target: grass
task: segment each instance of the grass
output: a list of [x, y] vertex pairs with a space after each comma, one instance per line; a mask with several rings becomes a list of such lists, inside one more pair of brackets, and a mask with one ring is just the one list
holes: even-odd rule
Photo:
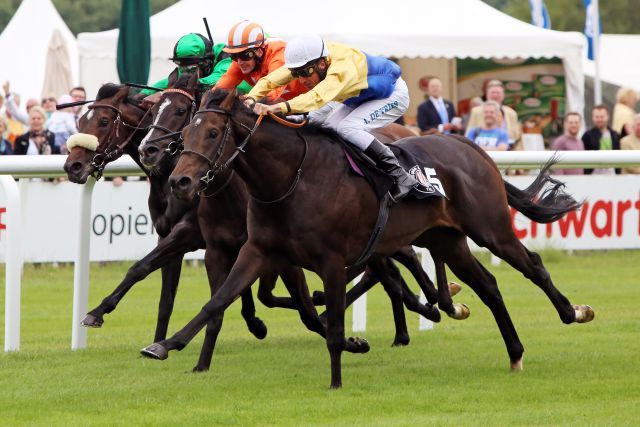
[[[182, 352], [173, 352], [165, 363], [141, 358], [137, 350], [153, 341], [160, 275], [156, 273], [133, 289], [113, 314], [106, 316], [103, 329], [89, 331], [89, 346], [87, 350], [70, 352], [72, 269], [26, 266], [23, 283], [21, 351], [0, 356], [0, 424], [9, 425], [260, 425], [636, 425], [640, 412], [640, 371], [638, 362], [640, 329], [638, 320], [640, 251], [583, 252], [571, 256], [557, 252], [542, 255], [557, 286], [574, 303], [593, 305], [597, 316], [591, 324], [563, 326], [545, 294], [505, 264], [492, 268], [526, 350], [523, 373], [511, 374], [503, 342], [490, 312], [467, 287], [455, 300], [469, 304], [473, 315], [466, 321], [443, 320], [433, 331], [417, 332], [418, 317], [408, 314], [412, 343], [406, 348], [391, 348], [393, 328], [390, 306], [379, 287], [370, 293], [367, 337], [373, 349], [367, 355], [343, 355], [343, 390], [329, 392], [329, 363], [325, 343], [304, 329], [294, 312], [268, 309], [258, 304], [258, 315], [266, 321], [270, 333], [263, 342], [252, 338], [241, 319], [237, 303], [229, 309], [214, 358], [213, 370], [205, 374], [190, 374], [198, 355], [202, 333]], [[170, 330], [176, 331], [201, 307], [208, 295], [203, 269], [185, 266]], [[92, 308], [119, 282], [128, 264], [93, 265], [90, 304]], [[314, 275], [309, 275], [312, 288], [321, 287]]]

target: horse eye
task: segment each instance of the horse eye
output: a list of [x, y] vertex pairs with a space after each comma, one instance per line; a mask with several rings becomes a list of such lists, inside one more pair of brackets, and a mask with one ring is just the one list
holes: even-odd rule
[[107, 118], [104, 118], [100, 119], [100, 123], [99, 121], [100, 126], [107, 126], [109, 124], [109, 120]]
[[186, 109], [182, 108], [181, 108], [176, 111], [176, 115], [182, 116], [183, 115], [186, 113]]
[[209, 133], [210, 137], [214, 139], [217, 137], [218, 133], [219, 132], [215, 129], [212, 129]]

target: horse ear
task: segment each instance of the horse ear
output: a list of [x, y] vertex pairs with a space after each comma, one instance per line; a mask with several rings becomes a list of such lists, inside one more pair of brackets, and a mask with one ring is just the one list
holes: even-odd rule
[[127, 99], [129, 95], [129, 87], [125, 86], [122, 86], [114, 96], [113, 99], [113, 104], [118, 104], [126, 102]]
[[234, 89], [228, 93], [224, 100], [220, 103], [220, 107], [221, 107], [228, 111], [232, 109], [236, 100], [238, 93], [236, 89]]
[[177, 67], [170, 73], [170, 74], [168, 77], [168, 87], [173, 87], [177, 81], [179, 77], [179, 71]]
[[206, 108], [207, 103], [210, 95], [212, 93], [211, 90], [206, 90], [202, 96], [200, 103], [199, 109]]

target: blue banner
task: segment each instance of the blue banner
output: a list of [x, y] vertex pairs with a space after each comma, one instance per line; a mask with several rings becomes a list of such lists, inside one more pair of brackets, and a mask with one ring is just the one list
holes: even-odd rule
[[531, 9], [532, 20], [531, 22], [533, 25], [547, 29], [551, 29], [551, 23], [549, 14], [546, 6], [543, 0], [529, 0], [530, 5]]
[[584, 0], [585, 12], [586, 16], [584, 33], [588, 41], [588, 50], [587, 55], [590, 60], [594, 60], [594, 37], [599, 37], [601, 32], [601, 23], [599, 13], [592, 0]]

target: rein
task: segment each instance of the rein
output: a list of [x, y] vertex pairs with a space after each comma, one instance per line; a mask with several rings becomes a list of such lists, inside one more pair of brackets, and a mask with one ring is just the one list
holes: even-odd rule
[[[90, 110], [101, 108], [106, 108], [116, 112], [116, 117], [111, 125], [113, 125], [106, 139], [107, 141], [111, 141], [115, 133], [115, 138], [119, 138], [120, 134], [120, 125], [124, 126], [133, 130], [129, 136], [121, 143], [117, 145], [114, 149], [109, 149], [111, 144], [108, 145], [105, 150], [96, 153], [92, 160], [91, 166], [95, 169], [94, 173], [97, 181], [102, 177], [102, 176], [107, 163], [120, 156], [125, 148], [134, 136], [135, 131], [148, 129], [147, 128], [129, 124], [122, 120], [122, 112], [114, 106], [109, 104], [96, 104], [94, 103], [87, 108]], [[138, 125], [142, 122], [150, 111], [151, 110], [147, 110], [139, 122]]]
[[[191, 154], [205, 161], [208, 165], [209, 169], [204, 176], [200, 179], [204, 184], [203, 192], [215, 178], [215, 176], [224, 171], [240, 153], [245, 153], [245, 148], [253, 135], [261, 123], [265, 115], [260, 115], [251, 129], [242, 123], [234, 122], [231, 117], [231, 112], [222, 108], [214, 108], [200, 109], [194, 116], [198, 114], [211, 113], [221, 114], [227, 116], [225, 123], [225, 127], [221, 143], [216, 152], [214, 159], [210, 159], [205, 154], [192, 150], [185, 149], [181, 152], [184, 154]], [[231, 123], [233, 122], [242, 127], [249, 133], [243, 140], [234, 150], [233, 154], [221, 165], [217, 163], [222, 157], [228, 139], [231, 133]], [[293, 182], [287, 191], [281, 196], [273, 200], [268, 201], [259, 199], [251, 195], [252, 199], [261, 204], [270, 204], [279, 202], [285, 199], [293, 193], [300, 180], [303, 165], [306, 159], [308, 148], [308, 143], [306, 139], [298, 133], [305, 145], [303, 156], [295, 175]], [[297, 129], [305, 125], [306, 121], [300, 124], [290, 122], [271, 113], [268, 113], [275, 121], [286, 126]]]

